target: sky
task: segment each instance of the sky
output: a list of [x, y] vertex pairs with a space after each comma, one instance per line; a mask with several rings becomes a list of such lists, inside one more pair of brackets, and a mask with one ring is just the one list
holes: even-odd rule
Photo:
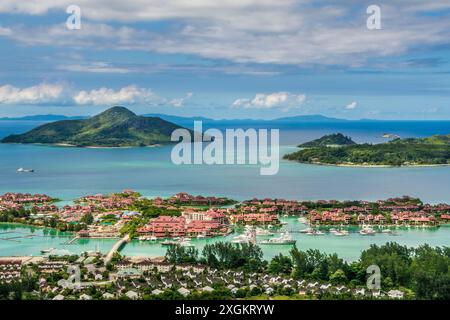
[[[185, 116], [203, 116], [213, 118], [250, 118], [267, 119], [307, 114], [315, 114], [350, 119], [450, 119], [450, 0], [433, 1], [411, 0], [368, 1], [344, 0], [337, 1], [321, 0], [87, 0], [0, 0], [0, 118], [39, 114], [92, 115], [115, 105], [123, 105], [139, 114], [158, 113]], [[374, 5], [380, 10], [377, 16], [369, 7]], [[367, 27], [375, 21], [379, 22], [379, 28]], [[80, 19], [74, 18], [79, 9]]]

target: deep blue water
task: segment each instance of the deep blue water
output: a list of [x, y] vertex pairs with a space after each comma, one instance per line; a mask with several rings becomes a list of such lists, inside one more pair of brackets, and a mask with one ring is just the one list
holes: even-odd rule
[[[119, 191], [125, 188], [132, 188], [148, 196], [168, 196], [180, 191], [184, 191], [196, 194], [229, 196], [238, 199], [245, 199], [253, 197], [281, 197], [291, 199], [362, 199], [373, 200], [406, 194], [419, 197], [430, 202], [450, 201], [450, 167], [408, 168], [349, 168], [306, 165], [281, 160], [279, 174], [272, 176], [261, 176], [257, 165], [221, 165], [211, 166], [203, 165], [177, 166], [171, 163], [170, 156], [171, 146], [151, 148], [103, 149], [88, 149], [27, 145], [0, 144], [0, 193], [9, 191], [20, 192], [43, 192], [65, 199], [69, 199], [91, 193], [103, 193]], [[337, 122], [307, 123], [300, 125], [283, 125], [280, 130], [281, 153], [294, 151], [297, 144], [330, 133], [340, 132], [349, 135], [359, 142], [383, 142], [382, 133], [394, 133], [404, 137], [416, 137], [450, 133], [450, 121], [410, 122], [391, 121], [387, 122], [357, 122]], [[0, 121], [0, 137], [8, 134], [24, 132], [41, 123], [28, 121]], [[37, 172], [30, 174], [20, 174], [15, 171], [20, 167], [33, 168]]]

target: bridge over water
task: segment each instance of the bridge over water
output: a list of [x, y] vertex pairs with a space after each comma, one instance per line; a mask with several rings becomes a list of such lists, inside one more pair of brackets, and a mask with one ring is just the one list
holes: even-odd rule
[[129, 235], [127, 234], [121, 239], [116, 242], [106, 256], [104, 260], [105, 264], [106, 264], [111, 261], [112, 257], [113, 257], [114, 253], [118, 252], [130, 239]]

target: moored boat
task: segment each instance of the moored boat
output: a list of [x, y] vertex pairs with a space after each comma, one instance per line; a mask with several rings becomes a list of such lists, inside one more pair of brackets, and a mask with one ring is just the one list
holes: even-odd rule
[[296, 243], [296, 240], [292, 238], [292, 237], [289, 232], [283, 232], [280, 237], [274, 238], [273, 238], [259, 242], [260, 244], [275, 245], [292, 245]]

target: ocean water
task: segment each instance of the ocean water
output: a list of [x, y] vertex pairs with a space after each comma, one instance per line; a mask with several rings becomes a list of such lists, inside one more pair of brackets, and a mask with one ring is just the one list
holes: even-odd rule
[[[301, 164], [280, 159], [280, 168], [278, 174], [271, 176], [261, 176], [258, 165], [175, 165], [170, 161], [171, 146], [147, 148], [95, 149], [28, 145], [0, 144], [0, 192], [22, 192], [45, 193], [67, 200], [87, 194], [116, 192], [126, 188], [137, 190], [146, 196], [167, 196], [183, 191], [195, 194], [228, 196], [240, 200], [256, 197], [265, 197], [314, 200], [323, 199], [356, 199], [375, 200], [406, 194], [419, 197], [431, 203], [450, 202], [450, 167], [382, 168], [350, 168]], [[280, 128], [280, 154], [295, 151], [297, 144], [329, 133], [340, 132], [352, 136], [357, 142], [380, 142], [384, 140], [381, 136], [386, 132], [398, 134], [403, 137], [417, 137], [439, 134], [450, 133], [450, 122], [441, 121], [425, 122], [386, 121], [382, 122], [329, 122], [296, 125], [286, 125]], [[41, 123], [26, 121], [0, 121], [0, 136], [26, 131]], [[16, 173], [18, 167], [33, 168], [36, 173]]]
[[[88, 194], [116, 192], [126, 188], [137, 190], [146, 196], [169, 196], [182, 191], [194, 194], [225, 196], [240, 200], [256, 197], [265, 197], [307, 200], [330, 199], [354, 199], [375, 200], [404, 195], [417, 196], [430, 203], [450, 202], [450, 167], [384, 168], [353, 168], [309, 165], [281, 160], [278, 174], [271, 176], [260, 176], [258, 165], [174, 165], [170, 159], [172, 147], [103, 149], [75, 148], [29, 145], [0, 144], [0, 193], [17, 192], [46, 193], [69, 202], [77, 197]], [[341, 132], [352, 137], [356, 142], [383, 142], [382, 133], [393, 133], [405, 137], [417, 137], [450, 133], [450, 122], [441, 121], [429, 122], [368, 122], [310, 123], [299, 125], [288, 124], [280, 128], [280, 154], [295, 151], [297, 144], [331, 133]], [[335, 252], [347, 260], [356, 260], [361, 252], [373, 243], [381, 244], [391, 240], [411, 247], [426, 243], [435, 246], [450, 246], [450, 227], [443, 226], [437, 229], [416, 229], [398, 230], [399, 236], [380, 234], [370, 237], [364, 237], [355, 232], [346, 237], [338, 237], [328, 234], [316, 237], [298, 233], [293, 234], [300, 249], [317, 249], [329, 253]], [[97, 249], [106, 252], [113, 246], [115, 239], [82, 239], [70, 245], [66, 243], [74, 235], [48, 230], [15, 225], [0, 224], [0, 256], [39, 255], [43, 248], [57, 248], [76, 253]], [[134, 241], [126, 245], [122, 253], [133, 256], [160, 256], [165, 254], [166, 248], [160, 245]], [[27, 121], [0, 121], [0, 137], [29, 130], [42, 123]], [[269, 258], [280, 252], [288, 253], [290, 246], [262, 246], [265, 257]], [[222, 237], [202, 240], [193, 239], [193, 243], [200, 249], [207, 243], [224, 240]], [[293, 230], [305, 228], [295, 218], [289, 218], [288, 228]], [[18, 167], [35, 168], [35, 173], [16, 173]], [[240, 123], [238, 127], [249, 128], [244, 124]]]

